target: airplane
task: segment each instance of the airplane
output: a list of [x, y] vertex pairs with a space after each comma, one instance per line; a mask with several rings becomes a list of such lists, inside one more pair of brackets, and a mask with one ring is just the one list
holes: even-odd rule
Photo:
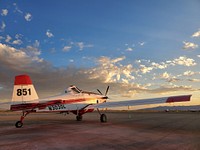
[[109, 100], [107, 94], [108, 94], [109, 86], [107, 88], [104, 95], [100, 90], [96, 89], [98, 93], [92, 92], [84, 91], [73, 85], [65, 90], [64, 94], [59, 95], [50, 97], [43, 99], [39, 99], [31, 79], [29, 75], [17, 75], [15, 77], [14, 86], [10, 108], [11, 111], [21, 111], [22, 113], [20, 120], [15, 123], [15, 128], [20, 128], [23, 126], [23, 122], [26, 116], [31, 113], [42, 112], [72, 113], [76, 115], [76, 120], [81, 122], [83, 114], [93, 112], [96, 108], [99, 114], [101, 122], [107, 122], [107, 118], [106, 114], [100, 112], [100, 108], [118, 107], [125, 106], [131, 106], [140, 105], [153, 104], [164, 103], [179, 102], [190, 101], [191, 95], [185, 95], [175, 96], [156, 98], [147, 99], [131, 100], [111, 102], [106, 102]]

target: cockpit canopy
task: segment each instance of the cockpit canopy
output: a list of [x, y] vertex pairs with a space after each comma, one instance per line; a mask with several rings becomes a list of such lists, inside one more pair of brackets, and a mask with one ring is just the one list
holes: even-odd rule
[[65, 92], [66, 93], [73, 94], [77, 94], [82, 92], [82, 90], [81, 90], [75, 86], [73, 85], [72, 85], [66, 89]]

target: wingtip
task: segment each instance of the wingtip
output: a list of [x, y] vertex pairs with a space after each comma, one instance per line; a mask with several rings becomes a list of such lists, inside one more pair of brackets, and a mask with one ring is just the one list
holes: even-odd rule
[[192, 95], [183, 95], [179, 96], [174, 96], [167, 98], [166, 103], [177, 102], [181, 102], [190, 101]]

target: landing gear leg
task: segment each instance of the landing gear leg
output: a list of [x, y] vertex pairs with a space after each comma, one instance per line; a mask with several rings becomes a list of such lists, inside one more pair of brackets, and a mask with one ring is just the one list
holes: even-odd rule
[[20, 119], [20, 121], [17, 121], [15, 124], [16, 128], [21, 128], [23, 126], [23, 122], [24, 118], [31, 112], [26, 111], [25, 113], [23, 110], [23, 113]]
[[97, 107], [97, 110], [100, 116], [100, 121], [103, 123], [107, 122], [107, 116], [105, 114], [101, 114], [101, 113]]

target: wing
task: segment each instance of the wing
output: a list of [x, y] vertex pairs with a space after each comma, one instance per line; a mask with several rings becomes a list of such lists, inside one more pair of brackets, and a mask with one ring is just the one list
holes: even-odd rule
[[182, 95], [180, 96], [173, 96], [169, 97], [155, 98], [148, 99], [132, 100], [119, 101], [113, 102], [108, 102], [92, 105], [91, 105], [87, 108], [103, 108], [114, 107], [131, 106], [143, 105], [152, 104], [168, 103], [177, 102], [181, 102], [190, 101], [190, 99], [192, 95]]

